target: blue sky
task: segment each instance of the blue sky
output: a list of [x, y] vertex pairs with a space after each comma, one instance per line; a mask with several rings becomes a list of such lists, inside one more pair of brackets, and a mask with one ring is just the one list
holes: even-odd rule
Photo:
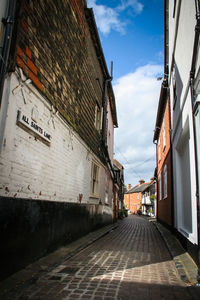
[[155, 146], [152, 141], [161, 82], [156, 80], [163, 73], [164, 45], [164, 0], [159, 0], [87, 0], [88, 7], [93, 8], [98, 29], [105, 57], [109, 68], [110, 61], [112, 60], [114, 65], [113, 74], [113, 86], [115, 94], [118, 118], [119, 128], [115, 130], [115, 158], [125, 166], [125, 184], [131, 183], [133, 186], [137, 184], [139, 179], [143, 178], [147, 182], [153, 176], [155, 165]]

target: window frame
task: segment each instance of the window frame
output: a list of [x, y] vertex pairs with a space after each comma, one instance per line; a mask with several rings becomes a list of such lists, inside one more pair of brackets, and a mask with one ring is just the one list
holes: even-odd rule
[[102, 110], [97, 102], [96, 101], [95, 110], [95, 116], [94, 125], [98, 132], [100, 132], [102, 129], [102, 117], [103, 113], [102, 115]]
[[[90, 194], [93, 198], [94, 197], [98, 198], [99, 196], [99, 180], [100, 166], [94, 161], [92, 161], [91, 172], [91, 179]], [[95, 170], [96, 168], [96, 172]]]

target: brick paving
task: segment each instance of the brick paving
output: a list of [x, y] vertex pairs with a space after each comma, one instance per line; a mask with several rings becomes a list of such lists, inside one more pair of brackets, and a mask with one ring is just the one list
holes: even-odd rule
[[[34, 264], [19, 272], [0, 284], [0, 299], [39, 300], [86, 299], [105, 300], [117, 299], [126, 300], [178, 300], [194, 299], [185, 282], [181, 280], [174, 263], [161, 236], [154, 225], [143, 218], [136, 216], [131, 216], [121, 221], [116, 229], [111, 232], [71, 257], [63, 258], [56, 263], [46, 268], [40, 264], [40, 270], [36, 267], [34, 272]], [[23, 279], [17, 281], [16, 278], [21, 276]], [[29, 274], [26, 279], [26, 274]]]

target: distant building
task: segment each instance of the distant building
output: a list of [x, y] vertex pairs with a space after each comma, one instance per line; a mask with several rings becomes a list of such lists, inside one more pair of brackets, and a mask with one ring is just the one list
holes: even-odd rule
[[115, 218], [119, 218], [118, 217], [123, 207], [124, 201], [124, 169], [122, 165], [115, 159], [114, 158], [113, 163], [115, 175], [115, 183], [117, 194], [115, 198], [116, 198], [116, 201], [113, 206], [115, 207]]
[[124, 203], [126, 207], [129, 211], [129, 213], [134, 213], [135, 215], [138, 211], [138, 210], [142, 208], [142, 200], [143, 192], [149, 185], [149, 183], [145, 183], [145, 181], [144, 180], [140, 180], [138, 185], [134, 186], [136, 187], [131, 188], [131, 184], [128, 185], [128, 190], [125, 192], [124, 197]]
[[155, 198], [155, 183], [154, 178], [145, 188], [142, 192], [142, 214], [145, 215], [154, 216], [155, 214], [156, 209], [155, 207], [156, 203]]

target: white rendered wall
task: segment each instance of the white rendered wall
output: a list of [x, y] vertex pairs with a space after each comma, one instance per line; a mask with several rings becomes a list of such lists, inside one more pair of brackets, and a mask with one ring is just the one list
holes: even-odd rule
[[[197, 222], [196, 199], [195, 171], [193, 125], [192, 124], [192, 113], [191, 98], [189, 84], [191, 66], [196, 22], [195, 11], [195, 1], [177, 1], [175, 18], [172, 17], [174, 1], [169, 1], [169, 49], [170, 91], [172, 124], [173, 162], [174, 168], [173, 172], [174, 188], [175, 216], [175, 227], [193, 243], [197, 244]], [[178, 70], [178, 77], [176, 77], [177, 95], [177, 101], [174, 108], [173, 95], [172, 71], [173, 56], [174, 54], [174, 61]], [[179, 3], [181, 3], [180, 8], [180, 13], [179, 22], [177, 22]], [[177, 36], [175, 40], [175, 33], [177, 29]]]
[[[99, 199], [90, 199], [91, 165], [93, 160], [97, 161], [100, 168], [100, 180], [99, 184], [101, 201], [104, 203], [105, 197], [105, 182], [106, 169], [98, 159], [80, 138], [55, 111], [30, 83], [23, 88], [23, 94], [20, 88], [15, 89], [19, 84], [19, 78], [16, 74], [12, 74], [11, 78], [6, 79], [3, 97], [3, 105], [9, 100], [3, 142], [0, 153], [0, 196], [35, 199], [60, 201], [73, 202], [79, 202], [80, 194], [82, 194], [82, 203], [94, 202], [99, 204]], [[29, 124], [31, 120], [31, 116], [34, 116], [38, 125], [51, 135], [51, 141], [49, 145], [44, 141], [36, 136], [33, 131], [22, 128], [17, 125], [17, 110], [23, 111], [24, 115], [29, 116]], [[0, 125], [3, 119], [3, 116], [1, 111], [0, 120]], [[109, 194], [109, 202], [111, 202], [112, 195]]]

